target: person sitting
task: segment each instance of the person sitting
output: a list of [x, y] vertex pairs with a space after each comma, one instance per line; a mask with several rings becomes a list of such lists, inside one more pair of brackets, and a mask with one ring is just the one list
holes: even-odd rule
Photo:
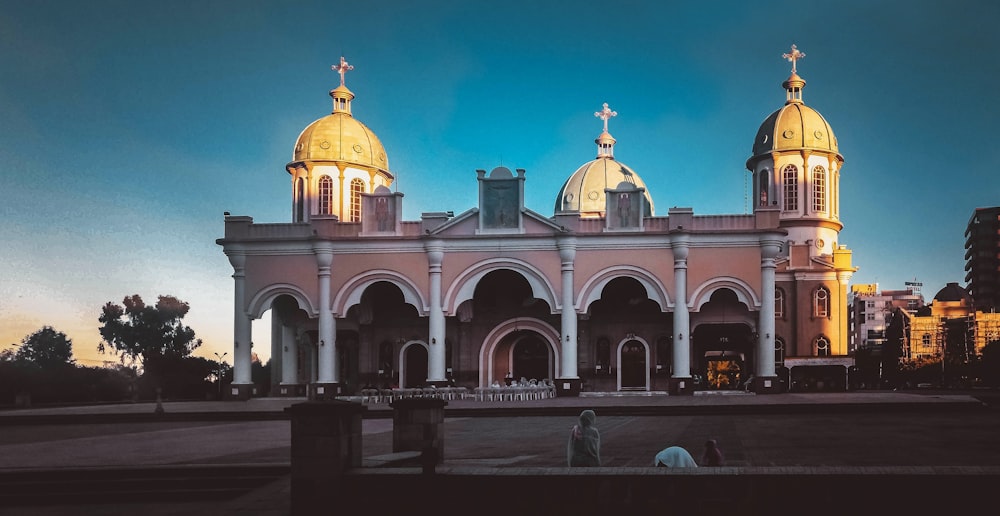
[[719, 448], [715, 439], [708, 439], [705, 444], [705, 448], [701, 460], [701, 466], [715, 467], [722, 466], [724, 462], [723, 456], [721, 451]]
[[685, 467], [698, 467], [696, 462], [687, 450], [679, 446], [669, 446], [656, 454], [654, 458], [654, 467], [670, 467], [674, 468]]

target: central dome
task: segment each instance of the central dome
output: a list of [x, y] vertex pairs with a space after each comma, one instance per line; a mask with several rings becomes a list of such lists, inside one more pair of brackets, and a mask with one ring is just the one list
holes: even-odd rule
[[555, 201], [555, 212], [578, 212], [581, 217], [604, 217], [607, 208], [605, 189], [615, 189], [623, 182], [642, 188], [645, 199], [643, 215], [648, 217], [653, 215], [653, 203], [645, 183], [631, 168], [613, 158], [613, 148], [616, 141], [608, 131], [608, 120], [612, 117], [617, 116], [617, 112], [610, 110], [606, 102], [602, 110], [594, 115], [604, 121], [604, 130], [595, 141], [598, 146], [598, 154], [596, 159], [586, 163], [580, 167], [569, 177], [560, 190]]
[[602, 216], [606, 210], [606, 197], [605, 188], [615, 188], [622, 182], [631, 183], [645, 190], [644, 216], [651, 216], [653, 212], [653, 204], [645, 185], [641, 178], [628, 166], [611, 158], [602, 157], [586, 163], [577, 169], [563, 185], [555, 202], [555, 212], [579, 212], [581, 216], [597, 217]]

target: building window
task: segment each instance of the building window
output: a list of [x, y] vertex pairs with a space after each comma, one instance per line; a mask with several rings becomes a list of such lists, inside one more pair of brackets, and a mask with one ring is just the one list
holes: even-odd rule
[[824, 287], [819, 287], [814, 293], [814, 308], [813, 315], [816, 317], [829, 317], [830, 299], [829, 291]]
[[872, 312], [867, 314], [867, 320], [872, 321], [876, 320], [875, 319], [875, 313]]
[[784, 340], [779, 337], [775, 339], [775, 354], [774, 356], [776, 369], [784, 366], [785, 349]]
[[814, 212], [826, 212], [826, 197], [827, 189], [826, 172], [823, 166], [815, 166], [812, 172], [813, 200], [813, 204], [812, 208]]
[[830, 356], [831, 354], [830, 343], [825, 337], [821, 336], [816, 340], [816, 356]]
[[331, 177], [324, 174], [319, 180], [319, 214], [324, 215], [329, 215], [333, 213], [333, 181]]
[[785, 315], [784, 312], [784, 307], [785, 303], [783, 290], [779, 288], [775, 288], [775, 305], [774, 310], [776, 319], [783, 319]]
[[766, 168], [760, 172], [759, 185], [759, 202], [762, 207], [768, 205], [768, 189], [769, 183], [768, 172]]
[[797, 196], [798, 194], [798, 174], [797, 167], [793, 165], [788, 165], [782, 170], [783, 184], [783, 195], [784, 211], [794, 211], [798, 210]]
[[868, 308], [874, 308], [875, 306], [875, 302], [873, 301], [868, 301], [867, 300], [866, 305]]
[[931, 344], [932, 338], [930, 334], [924, 334], [921, 338], [922, 346], [924, 347], [925, 351], [930, 348]]
[[350, 187], [351, 196], [350, 209], [350, 222], [359, 222], [361, 219], [361, 195], [364, 191], [364, 182], [360, 179], [355, 179], [351, 180]]
[[304, 222], [305, 191], [303, 178], [299, 178], [296, 182], [295, 217], [295, 222]]

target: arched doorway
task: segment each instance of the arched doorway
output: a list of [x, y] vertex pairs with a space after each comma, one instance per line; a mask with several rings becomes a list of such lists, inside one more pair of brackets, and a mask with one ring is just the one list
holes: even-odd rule
[[644, 344], [636, 340], [629, 340], [621, 346], [619, 362], [620, 366], [620, 385], [622, 390], [646, 390], [648, 383], [648, 370], [647, 351]]
[[409, 388], [420, 387], [426, 382], [428, 371], [428, 356], [427, 349], [423, 346], [419, 344], [411, 344], [406, 347], [403, 360], [404, 366], [401, 374], [403, 378], [403, 383], [402, 387]]
[[551, 378], [550, 369], [550, 355], [548, 345], [536, 332], [524, 332], [525, 334], [514, 343], [512, 354], [512, 374], [515, 379], [525, 378], [538, 380], [547, 378]]

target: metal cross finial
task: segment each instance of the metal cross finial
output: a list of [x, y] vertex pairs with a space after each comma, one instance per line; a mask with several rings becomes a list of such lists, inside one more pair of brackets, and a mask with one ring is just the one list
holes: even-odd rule
[[603, 120], [604, 124], [604, 132], [608, 132], [608, 120], [612, 117], [617, 116], [617, 112], [609, 109], [608, 103], [604, 103], [602, 111], [595, 112], [595, 116]]
[[781, 56], [786, 59], [792, 63], [792, 74], [796, 73], [796, 63], [798, 59], [805, 58], [806, 54], [798, 50], [795, 44], [792, 44], [790, 53], [786, 53]]
[[343, 56], [340, 59], [339, 65], [332, 65], [332, 70], [338, 72], [340, 76], [340, 82], [341, 86], [345, 86], [345, 76], [346, 72], [354, 69], [353, 65], [351, 65], [347, 62]]

